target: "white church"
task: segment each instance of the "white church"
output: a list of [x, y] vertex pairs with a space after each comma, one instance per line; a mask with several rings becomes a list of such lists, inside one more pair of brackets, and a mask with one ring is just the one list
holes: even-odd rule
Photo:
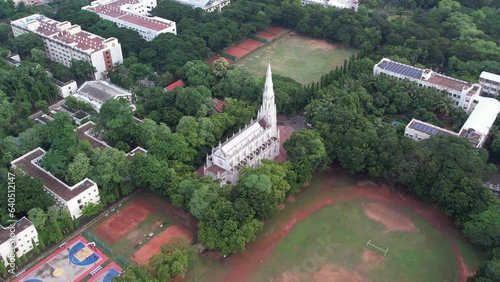
[[236, 184], [239, 170], [244, 166], [256, 167], [260, 165], [263, 159], [273, 159], [280, 154], [280, 148], [279, 131], [277, 125], [277, 119], [275, 98], [272, 79], [271, 66], [269, 62], [263, 95], [263, 101], [256, 120], [252, 119], [251, 123], [225, 142], [212, 149], [211, 155], [208, 155], [204, 167], [204, 175], [219, 179], [221, 186], [229, 183]]

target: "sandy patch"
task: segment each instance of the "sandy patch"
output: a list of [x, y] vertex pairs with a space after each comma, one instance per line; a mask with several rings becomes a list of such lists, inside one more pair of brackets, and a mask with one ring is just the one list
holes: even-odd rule
[[278, 210], [283, 210], [285, 207], [286, 206], [282, 203], [278, 205]]
[[354, 282], [363, 281], [362, 277], [356, 273], [347, 270], [334, 264], [327, 264], [322, 267], [319, 272], [315, 273], [312, 277], [311, 281], [324, 282]]
[[364, 214], [369, 218], [384, 225], [387, 229], [387, 233], [395, 231], [415, 232], [418, 230], [411, 219], [407, 216], [391, 208], [381, 204], [377, 203], [369, 203], [367, 204], [363, 204]]
[[356, 266], [356, 270], [358, 270], [365, 273], [370, 271], [376, 268], [381, 264], [384, 259], [385, 258], [381, 255], [373, 251], [368, 249], [364, 249], [363, 251], [362, 258], [361, 262]]
[[332, 44], [324, 40], [310, 40], [309, 44], [310, 48], [315, 49], [329, 50], [334, 49], [335, 46]]
[[288, 201], [292, 203], [295, 202], [295, 197], [291, 195], [286, 198], [287, 200]]

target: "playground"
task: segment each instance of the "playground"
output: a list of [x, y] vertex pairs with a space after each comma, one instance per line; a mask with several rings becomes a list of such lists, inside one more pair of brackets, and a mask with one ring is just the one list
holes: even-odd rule
[[205, 257], [198, 258], [190, 266], [186, 277], [189, 282], [196, 276], [199, 281], [454, 281], [465, 282], [470, 274], [469, 269], [476, 269], [484, 259], [462, 236], [454, 226], [450, 218], [444, 215], [436, 208], [414, 199], [400, 191], [391, 191], [385, 184], [368, 179], [354, 176], [348, 172], [336, 167], [316, 177], [313, 182], [304, 186], [296, 196], [287, 199], [282, 210], [274, 217], [266, 222], [256, 241], [248, 245], [245, 252], [218, 261]]
[[90, 279], [86, 282], [111, 282], [113, 278], [120, 275], [122, 271], [122, 268], [112, 261], [111, 263], [102, 269], [99, 273], [95, 275]]
[[339, 66], [343, 65], [345, 59], [349, 59], [352, 55], [356, 53], [356, 50], [337, 43], [331, 43], [325, 40], [305, 36], [294, 32], [290, 32], [282, 36], [265, 46], [249, 54], [244, 57], [240, 57], [234, 64], [243, 67], [259, 76], [264, 76], [266, 69], [267, 63], [270, 59], [273, 69], [273, 73], [293, 78], [300, 83], [307, 84], [317, 80], [320, 76]]
[[95, 245], [95, 243], [90, 243], [80, 236], [61, 246], [58, 250], [38, 264], [17, 278], [15, 281], [32, 282], [68, 281], [80, 281], [88, 275], [95, 275], [102, 269], [101, 265], [108, 260], [108, 257], [101, 252]]
[[[127, 259], [131, 258], [134, 261], [138, 261], [142, 263], [147, 263], [152, 254], [160, 252], [160, 246], [168, 241], [169, 235], [173, 236], [172, 229], [181, 228], [185, 232], [181, 234], [189, 234], [196, 227], [196, 223], [193, 217], [186, 212], [175, 208], [159, 196], [147, 191], [141, 191], [110, 212], [107, 216], [98, 221], [86, 231], [85, 235], [95, 241], [100, 246], [104, 246], [107, 251]], [[146, 252], [141, 250], [145, 248]]]

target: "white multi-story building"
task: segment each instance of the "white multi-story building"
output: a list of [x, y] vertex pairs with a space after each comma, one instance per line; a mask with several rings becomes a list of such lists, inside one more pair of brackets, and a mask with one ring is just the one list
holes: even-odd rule
[[73, 80], [66, 82], [62, 82], [52, 77], [51, 78], [52, 82], [55, 84], [58, 89], [59, 94], [62, 98], [66, 98], [72, 94], [76, 93], [77, 89], [78, 89], [77, 84], [74, 80]]
[[52, 2], [52, 0], [15, 0], [13, 1], [16, 7], [19, 3], [23, 2], [28, 6], [32, 6], [43, 5]]
[[40, 166], [41, 161], [46, 153], [42, 148], [38, 148], [31, 151], [11, 162], [13, 169], [17, 169], [30, 176], [41, 180], [45, 189], [54, 199], [57, 204], [63, 208], [67, 208], [72, 218], [79, 218], [82, 214], [83, 207], [89, 203], [99, 204], [100, 198], [97, 184], [91, 180], [87, 178], [72, 186], [68, 185], [51, 174]]
[[500, 75], [495, 74], [483, 71], [480, 76], [479, 81], [479, 83], [482, 87], [482, 94], [486, 96], [492, 96], [496, 97], [499, 94], [500, 90]]
[[452, 131], [415, 119], [412, 119], [410, 123], [406, 126], [405, 131], [405, 136], [406, 136], [416, 141], [419, 141], [430, 138], [431, 136], [440, 135], [445, 135], [458, 136], [458, 134]]
[[359, 1], [357, 0], [301, 0], [301, 3], [303, 6], [311, 4], [316, 5], [321, 5], [325, 7], [335, 7], [339, 9], [354, 9], [357, 13], [359, 6]]
[[157, 17], [150, 17], [150, 12], [157, 4], [156, 0], [98, 0], [92, 2], [89, 6], [82, 7], [82, 9], [98, 14], [100, 18], [114, 22], [117, 26], [122, 27], [136, 31], [141, 37], [147, 41], [151, 41], [160, 34], [165, 33], [171, 33], [176, 34], [176, 22]]
[[79, 100], [83, 101], [92, 105], [97, 112], [99, 112], [101, 107], [107, 100], [112, 99], [117, 99], [124, 100], [130, 105], [134, 108], [132, 104], [132, 93], [125, 89], [124, 89], [106, 81], [87, 81], [81, 86], [73, 96]]
[[260, 165], [263, 159], [273, 159], [280, 154], [280, 137], [277, 125], [277, 119], [275, 97], [273, 87], [271, 68], [269, 63], [267, 71], [262, 105], [258, 113], [256, 120], [253, 121], [237, 134], [223, 143], [212, 149], [212, 153], [206, 158], [206, 163], [204, 166], [204, 175], [219, 179], [221, 185], [228, 183], [236, 183], [239, 171], [243, 166], [248, 166], [255, 167]]
[[481, 85], [477, 84], [473, 84], [437, 73], [429, 69], [421, 69], [396, 62], [386, 58], [385, 58], [375, 65], [373, 71], [374, 75], [385, 74], [397, 78], [401, 80], [406, 79], [414, 82], [423, 87], [429, 87], [448, 92], [449, 97], [453, 99], [457, 107], [459, 107], [469, 113], [474, 109], [475, 103], [474, 104], [475, 98], [479, 96], [481, 92]]
[[220, 12], [223, 8], [231, 3], [231, 1], [229, 0], [173, 0], [175, 1], [182, 4], [190, 6], [193, 8], [200, 8], [207, 12], [212, 12], [216, 11]]
[[70, 67], [72, 60], [82, 60], [86, 61], [95, 67], [96, 71], [94, 75], [96, 79], [101, 79], [106, 77], [109, 69], [123, 62], [123, 57], [120, 42], [115, 38], [110, 38], [106, 39], [91, 33], [81, 30], [81, 26], [73, 25], [69, 22], [59, 22], [45, 17], [39, 13], [10, 22], [15, 37], [28, 32], [36, 34], [44, 41], [46, 54], [48, 59]]
[[38, 235], [36, 228], [30, 220], [25, 217], [23, 217], [10, 225], [5, 227], [0, 225], [0, 254], [4, 264], [7, 267], [11, 263], [15, 263], [15, 256], [20, 257], [34, 249], [33, 242], [37, 245], [39, 244]]
[[458, 133], [442, 128], [414, 119], [406, 126], [404, 135], [416, 141], [420, 141], [436, 135], [449, 135], [466, 138], [476, 148], [482, 148], [488, 137], [491, 129], [500, 111], [500, 102], [493, 98], [480, 97], [476, 97], [477, 105], [464, 124]]

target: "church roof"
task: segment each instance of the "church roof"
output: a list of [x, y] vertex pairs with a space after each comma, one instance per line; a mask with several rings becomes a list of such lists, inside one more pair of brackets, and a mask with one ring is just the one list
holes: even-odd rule
[[256, 120], [249, 125], [239, 133], [223, 143], [221, 147], [219, 148], [224, 156], [229, 156], [236, 152], [240, 149], [243, 148], [253, 141], [255, 138], [265, 131], [266, 126], [261, 125], [267, 125], [264, 120], [260, 119], [261, 120]]

